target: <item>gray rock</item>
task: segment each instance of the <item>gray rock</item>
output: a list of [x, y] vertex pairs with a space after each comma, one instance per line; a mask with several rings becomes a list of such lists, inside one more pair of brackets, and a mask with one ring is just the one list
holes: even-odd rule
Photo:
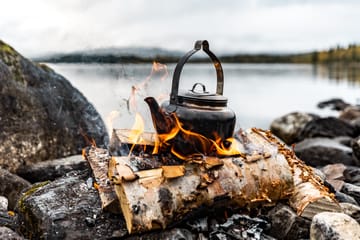
[[360, 225], [354, 219], [347, 215], [343, 213], [323, 212], [314, 216], [311, 224], [310, 233], [310, 240], [325, 240], [330, 239], [337, 240], [360, 239]]
[[54, 180], [59, 177], [63, 176], [67, 173], [76, 170], [84, 170], [89, 168], [88, 162], [83, 159], [82, 155], [76, 155], [68, 157], [54, 160], [50, 160], [33, 164], [26, 166], [22, 166], [15, 172], [20, 176], [29, 181], [33, 183], [38, 182], [49, 180]]
[[351, 142], [351, 146], [353, 151], [354, 159], [356, 159], [356, 162], [359, 167], [360, 165], [360, 137], [358, 137], [354, 139]]
[[351, 123], [351, 122], [360, 118], [360, 107], [358, 106], [348, 106], [342, 110], [339, 116], [339, 120], [340, 119], [347, 121]]
[[108, 213], [102, 211], [100, 199], [97, 190], [92, 186], [87, 186], [86, 182], [90, 175], [90, 171], [74, 171], [61, 178], [59, 178], [52, 182], [33, 185], [20, 199], [18, 206], [19, 218], [21, 222], [21, 231], [25, 237], [36, 239], [104, 239], [112, 237], [115, 232], [121, 232], [126, 233], [126, 229], [124, 220], [121, 216]]
[[355, 185], [360, 186], [360, 169], [359, 167], [351, 166], [347, 166], [345, 170], [344, 171], [344, 175], [345, 181], [351, 183]]
[[349, 203], [340, 203], [341, 209], [342, 209], [344, 213], [348, 215], [354, 219], [359, 223], [360, 223], [360, 206]]
[[341, 203], [348, 203], [352, 204], [357, 205], [357, 202], [353, 197], [339, 191], [336, 191], [335, 194], [336, 200]]
[[23, 240], [24, 238], [17, 233], [12, 230], [9, 228], [0, 226], [0, 239], [5, 240]]
[[78, 90], [73, 87], [69, 81], [45, 65], [32, 62], [22, 56], [9, 46], [0, 40], [0, 117], [1, 121], [0, 132], [0, 166], [13, 172], [21, 165], [28, 165], [32, 163], [81, 153], [81, 149], [88, 144], [84, 136], [94, 139], [98, 145], [107, 144], [108, 137], [104, 122], [95, 109]]
[[324, 118], [320, 118], [314, 119], [307, 123], [302, 130], [300, 134], [299, 139], [313, 138], [318, 137], [322, 137], [333, 138], [341, 136], [346, 136], [353, 137], [357, 136], [358, 132], [356, 128], [350, 124], [340, 119], [333, 117], [328, 117]]
[[327, 138], [310, 138], [302, 141], [295, 145], [294, 149], [297, 156], [308, 164], [312, 166], [324, 166], [329, 164], [342, 163], [345, 165], [353, 165], [354, 161], [352, 157], [352, 149], [346, 146], [342, 145], [335, 140]]
[[293, 112], [276, 119], [271, 123], [270, 129], [272, 132], [274, 134], [286, 143], [290, 145], [291, 144], [298, 141], [299, 135], [299, 134], [308, 122], [309, 122], [314, 119], [318, 118], [318, 116], [312, 114], [297, 112]]
[[279, 204], [269, 212], [268, 216], [271, 222], [271, 226], [270, 235], [278, 239], [305, 239], [309, 238], [309, 229], [311, 222], [310, 220], [300, 217], [288, 206], [281, 204]]
[[11, 173], [4, 169], [0, 169], [0, 194], [1, 196], [5, 196], [8, 200], [8, 209], [12, 210], [16, 207], [16, 203], [22, 191], [30, 186], [30, 183], [27, 181], [18, 176]]
[[189, 230], [182, 228], [172, 228], [174, 229], [165, 230], [160, 232], [146, 233], [139, 236], [131, 236], [125, 239], [128, 240], [144, 240], [142, 239], [151, 240], [157, 240], [161, 239], [170, 240], [190, 240], [197, 239]]
[[322, 109], [323, 108], [329, 107], [330, 109], [340, 111], [340, 110], [344, 110], [346, 107], [350, 106], [350, 104], [346, 102], [345, 102], [341, 99], [337, 98], [333, 98], [325, 101], [320, 102], [317, 106]]
[[353, 197], [357, 202], [359, 205], [360, 203], [360, 186], [358, 186], [348, 183], [344, 183], [343, 188], [342, 186], [341, 192], [345, 193], [346, 194]]
[[8, 209], [8, 199], [6, 197], [2, 196], [0, 196], [0, 211], [7, 211]]

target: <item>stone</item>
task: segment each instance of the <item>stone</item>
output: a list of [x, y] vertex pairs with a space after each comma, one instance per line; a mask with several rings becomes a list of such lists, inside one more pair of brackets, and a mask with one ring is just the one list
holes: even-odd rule
[[164, 239], [173, 240], [190, 240], [197, 239], [190, 231], [184, 228], [172, 228], [174, 229], [170, 229], [159, 232], [147, 233], [143, 234], [139, 236], [131, 236], [125, 239], [128, 240], [143, 240], [141, 239], [154, 240]]
[[310, 231], [310, 240], [323, 240], [330, 239], [337, 240], [360, 239], [360, 225], [354, 219], [347, 215], [343, 213], [323, 212], [314, 216], [311, 224]]
[[360, 206], [354, 204], [348, 203], [340, 203], [341, 208], [344, 213], [348, 215], [354, 219], [359, 223], [360, 223]]
[[271, 124], [270, 128], [271, 132], [282, 140], [287, 144], [289, 145], [298, 141], [299, 141], [299, 134], [308, 122], [309, 122], [314, 119], [318, 118], [318, 116], [312, 114], [299, 112], [294, 112], [285, 115], [274, 120]]
[[341, 203], [348, 203], [352, 204], [357, 205], [357, 202], [353, 197], [346, 194], [342, 192], [338, 191], [335, 192], [335, 197], [338, 202]]
[[346, 167], [344, 164], [340, 163], [336, 164], [330, 164], [325, 166], [321, 168], [321, 170], [325, 175], [327, 180], [331, 179], [334, 180], [344, 180], [344, 174], [343, 174], [346, 168]]
[[74, 155], [71, 156], [54, 160], [49, 160], [28, 165], [29, 166], [22, 166], [16, 171], [17, 175], [18, 175], [32, 183], [44, 181], [48, 180], [52, 181], [59, 177], [65, 176], [67, 172], [68, 173], [75, 170], [84, 170], [90, 167], [87, 161], [83, 159], [82, 155]]
[[0, 211], [7, 211], [8, 209], [8, 199], [6, 197], [2, 196], [0, 196]]
[[6, 197], [8, 200], [8, 209], [13, 211], [14, 207], [15, 209], [16, 203], [22, 191], [30, 186], [30, 183], [22, 178], [14, 174], [13, 174], [6, 170], [0, 168], [0, 195]]
[[330, 164], [325, 166], [321, 168], [321, 171], [325, 174], [327, 183], [331, 184], [332, 188], [336, 191], [340, 191], [342, 189], [344, 182], [344, 176], [343, 174], [346, 167], [344, 164], [340, 163], [336, 164]]
[[356, 163], [359, 167], [360, 165], [360, 136], [355, 138], [351, 141], [351, 146], [353, 151], [354, 159], [356, 159]]
[[35, 239], [106, 239], [112, 237], [115, 231], [116, 233], [126, 232], [125, 222], [122, 216], [102, 211], [100, 198], [96, 189], [92, 186], [87, 186], [87, 180], [91, 175], [89, 170], [83, 171], [74, 171], [52, 182], [46, 182], [35, 184], [27, 191], [23, 194], [19, 201], [17, 210], [21, 224], [21, 231], [25, 237]]
[[359, 167], [351, 166], [347, 166], [345, 170], [344, 171], [344, 177], [346, 182], [351, 183], [355, 185], [360, 186], [360, 169]]
[[271, 210], [267, 215], [271, 223], [271, 227], [270, 234], [273, 237], [277, 239], [307, 239], [309, 236], [309, 230], [311, 222], [310, 220], [303, 218], [299, 216], [288, 206], [281, 204], [279, 204]]
[[344, 183], [343, 187], [340, 191], [348, 195], [353, 197], [357, 202], [359, 205], [360, 203], [360, 186], [358, 186], [348, 183]]
[[338, 98], [335, 98], [320, 102], [317, 106], [322, 109], [328, 107], [333, 110], [339, 111], [342, 110], [351, 105], [348, 103], [343, 101], [342, 99]]
[[356, 128], [350, 124], [340, 119], [333, 117], [328, 117], [324, 118], [320, 118], [314, 119], [307, 123], [304, 127], [299, 135], [299, 139], [313, 138], [318, 137], [322, 137], [333, 138], [341, 136], [346, 136], [353, 137], [357, 136], [358, 132]]
[[107, 145], [108, 137], [105, 125], [99, 114], [93, 106], [69, 81], [45, 65], [32, 62], [24, 57], [7, 44], [0, 40], [0, 117], [1, 121], [0, 132], [0, 165], [14, 173], [19, 166], [81, 153], [82, 148], [89, 144], [89, 139], [93, 139], [98, 145]]
[[5, 240], [22, 240], [26, 239], [24, 238], [17, 233], [15, 232], [11, 229], [7, 227], [0, 226], [0, 239]]
[[346, 146], [342, 145], [335, 140], [328, 138], [322, 138], [318, 137], [316, 138], [312, 138], [306, 139], [296, 144], [294, 149], [297, 156], [309, 165], [314, 166], [323, 166], [331, 164], [341, 163], [345, 165], [351, 165], [355, 164], [352, 155], [352, 149]]
[[339, 120], [340, 119], [347, 121], [351, 123], [355, 120], [360, 118], [360, 106], [349, 106], [343, 109], [342, 110], [339, 116]]

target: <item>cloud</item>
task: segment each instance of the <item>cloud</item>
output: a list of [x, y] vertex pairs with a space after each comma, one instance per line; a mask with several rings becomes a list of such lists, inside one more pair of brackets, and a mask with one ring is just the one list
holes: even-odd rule
[[0, 38], [12, 45], [21, 52], [29, 56], [35, 56], [50, 52], [68, 52], [77, 50], [113, 46], [158, 46], [171, 49], [188, 50], [196, 39], [208, 39], [216, 50], [224, 52], [244, 51], [249, 52], [268, 52], [301, 51], [332, 46], [338, 43], [345, 44], [360, 41], [360, 34], [356, 27], [360, 17], [357, 11], [360, 5], [357, 1], [288, 1], [282, 0], [276, 1], [264, 0], [242, 1], [229, 0], [217, 1], [184, 0], [171, 2], [163, 0], [126, 0], [122, 1], [110, 0], [97, 1], [93, 0], [71, 0], [53, 1], [39, 0], [27, 1], [14, 0], [3, 3], [0, 18]]

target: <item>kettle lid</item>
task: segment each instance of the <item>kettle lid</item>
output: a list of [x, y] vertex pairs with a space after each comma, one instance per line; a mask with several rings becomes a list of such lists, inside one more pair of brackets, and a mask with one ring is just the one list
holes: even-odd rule
[[[209, 93], [206, 89], [205, 85], [201, 83], [195, 83], [192, 88], [191, 90], [185, 91], [181, 91], [178, 95], [178, 103], [181, 104], [192, 104], [200, 106], [207, 106], [222, 107], [226, 107], [227, 105], [227, 98], [222, 95], [214, 93]], [[202, 92], [200, 92], [196, 90], [197, 86], [201, 86], [202, 88]]]

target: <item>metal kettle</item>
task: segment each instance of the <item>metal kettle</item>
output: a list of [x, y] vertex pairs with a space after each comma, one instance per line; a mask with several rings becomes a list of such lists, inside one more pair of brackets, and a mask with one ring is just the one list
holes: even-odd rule
[[[227, 98], [223, 96], [223, 87], [224, 83], [223, 70], [220, 62], [216, 56], [210, 51], [208, 41], [205, 40], [195, 41], [195, 47], [181, 58], [175, 68], [172, 83], [172, 87], [170, 97], [170, 101], [166, 102], [160, 107], [154, 98], [150, 97], [144, 98], [149, 106], [155, 128], [158, 134], [165, 134], [171, 132], [178, 120], [181, 124], [183, 128], [192, 132], [197, 133], [209, 139], [216, 141], [224, 141], [228, 138], [232, 137], [234, 132], [236, 118], [234, 112], [227, 107]], [[216, 93], [209, 93], [206, 89], [205, 85], [201, 83], [195, 83], [190, 91], [179, 91], [179, 85], [180, 77], [183, 67], [190, 57], [201, 49], [210, 57], [216, 69], [217, 81]], [[200, 150], [199, 152], [207, 153], [207, 148]], [[200, 91], [196, 90], [200, 87]]]

